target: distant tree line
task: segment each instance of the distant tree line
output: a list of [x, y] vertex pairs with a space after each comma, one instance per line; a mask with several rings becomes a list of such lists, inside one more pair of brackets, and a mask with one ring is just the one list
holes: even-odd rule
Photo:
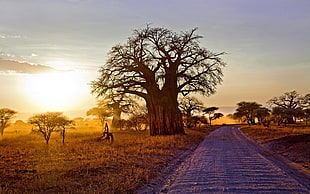
[[215, 111], [219, 109], [218, 107], [204, 107], [203, 103], [196, 98], [192, 96], [187, 96], [189, 97], [184, 97], [180, 99], [180, 102], [179, 107], [181, 111], [184, 118], [184, 125], [188, 128], [192, 128], [190, 127], [199, 125], [204, 124], [204, 125], [208, 124], [210, 127], [212, 124], [212, 120], [214, 120], [220, 118], [224, 116], [222, 113], [216, 113]]
[[[310, 93], [303, 96], [294, 91], [287, 92], [280, 96], [272, 98], [267, 102], [270, 108], [264, 107], [260, 104], [256, 102], [248, 102], [244, 101], [237, 103], [237, 108], [235, 113], [227, 116], [237, 119], [250, 125], [262, 125], [269, 127], [270, 123], [272, 122], [278, 125], [285, 124], [294, 124], [298, 120], [304, 120], [307, 126], [310, 116]], [[98, 101], [97, 106], [90, 109], [87, 113], [88, 116], [95, 116], [101, 122], [103, 130], [109, 119], [112, 118], [112, 128], [121, 130], [124, 129], [131, 129], [139, 131], [149, 129], [149, 113], [147, 107], [127, 95], [117, 99], [107, 98]], [[216, 107], [204, 107], [203, 103], [193, 96], [187, 96], [179, 99], [179, 107], [183, 120], [182, 125], [188, 128], [204, 125], [212, 125], [213, 120], [220, 118], [225, 115], [219, 112], [215, 112], [220, 108]], [[63, 144], [65, 141], [66, 128], [74, 126], [74, 121], [69, 119], [60, 112], [48, 112], [46, 113], [36, 114], [28, 119], [28, 123], [33, 125], [32, 131], [42, 135], [44, 138], [47, 145], [53, 132], [57, 132], [61, 134]], [[4, 129], [8, 127], [11, 120], [17, 112], [8, 108], [0, 108], [0, 133], [3, 137]], [[122, 119], [122, 113], [127, 115], [127, 119]]]
[[236, 111], [233, 115], [229, 115], [233, 118], [245, 122], [249, 125], [253, 125], [258, 124], [263, 125], [269, 127], [270, 123], [272, 122], [278, 125], [285, 124], [296, 124], [297, 119], [304, 120], [307, 126], [310, 116], [310, 93], [303, 96], [294, 91], [291, 92], [287, 92], [282, 95], [278, 97], [271, 98], [267, 103], [271, 108], [262, 107], [262, 105], [255, 102], [247, 102], [243, 101], [238, 103]]
[[[100, 122], [102, 127], [102, 131], [104, 131], [106, 124], [110, 120], [112, 120], [111, 125], [112, 130], [132, 129], [137, 131], [149, 129], [149, 115], [147, 107], [143, 103], [139, 103], [131, 97], [123, 95], [122, 97], [118, 95], [119, 96], [108, 96], [112, 98], [106, 97], [98, 101], [97, 106], [92, 108], [87, 111], [87, 116], [95, 116]], [[181, 112], [183, 123], [181, 124], [188, 128], [195, 127], [203, 125], [207, 125], [211, 126], [213, 120], [220, 118], [225, 115], [215, 111], [219, 109], [218, 107], [204, 107], [202, 102], [192, 96], [187, 96], [179, 99], [179, 108]], [[66, 129], [73, 126], [75, 124], [73, 120], [68, 119], [62, 112], [47, 112], [45, 113], [35, 114], [28, 119], [28, 123], [32, 125], [32, 132], [42, 135], [47, 145], [48, 144], [52, 134], [56, 132], [61, 134], [63, 144], [65, 140]], [[9, 122], [17, 112], [7, 108], [2, 108], [0, 111], [0, 132], [2, 137], [5, 128], [9, 126]], [[122, 119], [122, 114], [126, 114], [127, 119]]]
[[[73, 126], [74, 124], [73, 120], [68, 119], [66, 116], [64, 116], [62, 112], [48, 112], [46, 113], [36, 114], [34, 115], [28, 119], [28, 123], [33, 125], [32, 132], [34, 132], [40, 134], [44, 137], [46, 144], [48, 144], [52, 133], [56, 132], [60, 133], [60, 134], [62, 138], [62, 143], [65, 143], [65, 138], [66, 130], [68, 126]], [[7, 108], [1, 108], [0, 111], [0, 130], [1, 136], [3, 136], [4, 130], [4, 129], [8, 127], [11, 119], [17, 114], [17, 112], [11, 109]]]
[[[137, 131], [149, 129], [149, 113], [147, 107], [143, 103], [139, 103], [132, 99], [126, 97], [129, 103], [125, 106], [118, 107], [114, 107], [110, 106], [110, 100], [106, 98], [98, 101], [97, 106], [90, 109], [87, 113], [88, 116], [94, 116], [101, 121], [102, 129], [108, 121], [112, 118], [112, 130], [132, 129]], [[204, 107], [202, 102], [196, 98], [192, 96], [187, 96], [179, 99], [179, 108], [183, 119], [183, 125], [188, 128], [195, 127], [203, 125], [202, 124], [211, 126], [213, 120], [220, 118], [224, 116], [222, 113], [216, 112], [219, 108], [217, 107]], [[122, 114], [126, 114], [126, 119], [122, 119]], [[115, 115], [114, 111], [118, 112], [117, 118], [113, 116]]]

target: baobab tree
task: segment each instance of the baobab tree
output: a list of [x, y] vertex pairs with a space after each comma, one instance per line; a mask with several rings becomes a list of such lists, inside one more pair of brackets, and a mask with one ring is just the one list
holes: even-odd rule
[[98, 107], [104, 107], [104, 106], [109, 109], [110, 109], [113, 119], [112, 118], [112, 123], [111, 127], [115, 129], [121, 127], [121, 114], [124, 113], [131, 113], [133, 110], [134, 109], [138, 107], [138, 105], [136, 101], [132, 98], [129, 96], [125, 94], [113, 93], [114, 94], [110, 94], [98, 102]]
[[199, 45], [199, 40], [203, 37], [196, 34], [197, 28], [191, 30], [187, 32], [176, 33], [164, 28], [153, 28], [149, 26], [140, 30], [134, 30], [133, 34], [126, 43], [114, 46], [109, 53], [109, 57], [105, 65], [101, 67], [99, 71], [101, 74], [98, 79], [92, 82], [92, 93], [102, 96], [115, 92], [134, 95], [144, 99], [148, 110], [149, 120], [150, 135], [185, 134], [184, 130], [181, 112], [178, 107], [178, 98], [179, 94], [185, 96], [193, 92], [208, 95], [215, 93], [216, 86], [222, 82], [222, 69], [225, 65], [220, 56], [225, 53], [214, 53], [204, 48]]
[[307, 102], [307, 98], [309, 98], [309, 96], [302, 97], [300, 94], [295, 91], [291, 91], [293, 92], [287, 92], [282, 95], [278, 97], [275, 97], [269, 100], [267, 103], [274, 107], [279, 107], [285, 112], [286, 116], [287, 123], [292, 124], [296, 122], [296, 117], [298, 117], [301, 111], [300, 110], [305, 107], [305, 105]]
[[0, 132], [1, 136], [3, 136], [4, 130], [5, 128], [9, 126], [9, 122], [14, 116], [17, 112], [8, 108], [1, 108], [0, 111]]

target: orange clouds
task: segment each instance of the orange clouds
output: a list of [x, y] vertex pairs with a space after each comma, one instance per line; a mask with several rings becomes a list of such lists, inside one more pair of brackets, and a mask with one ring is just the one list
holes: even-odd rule
[[55, 71], [55, 69], [51, 67], [43, 65], [35, 65], [24, 62], [21, 62], [3, 59], [0, 58], [0, 72], [4, 72], [4, 73], [8, 72], [12, 72], [26, 74], [33, 74], [49, 72], [51, 71]]

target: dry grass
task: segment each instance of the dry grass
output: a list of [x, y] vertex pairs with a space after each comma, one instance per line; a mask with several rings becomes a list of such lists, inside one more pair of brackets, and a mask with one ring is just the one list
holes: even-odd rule
[[298, 125], [294, 124], [296, 125], [288, 125], [287, 127], [281, 126], [275, 126], [273, 125], [269, 128], [268, 128], [261, 126], [242, 126], [241, 129], [244, 133], [251, 137], [255, 140], [261, 143], [281, 138], [283, 137], [297, 135], [310, 134], [310, 126], [301, 125], [303, 124]]
[[297, 163], [310, 170], [310, 126], [300, 125], [291, 125], [286, 127], [272, 126], [270, 128], [266, 128], [259, 126], [244, 126], [240, 129], [246, 134], [251, 137], [258, 142], [263, 144], [267, 148], [276, 153], [280, 154], [288, 159]]
[[164, 136], [158, 137], [150, 137], [147, 132], [126, 131], [113, 133], [115, 140], [113, 144], [102, 142], [97, 140], [101, 132], [81, 132], [81, 130], [69, 132], [64, 145], [61, 144], [61, 139], [56, 133], [51, 139], [49, 145], [45, 145], [43, 138], [35, 134], [14, 135], [8, 132], [0, 142], [0, 193], [12, 193], [10, 192], [27, 193], [31, 192], [40, 193], [59, 192], [82, 193], [134, 193], [141, 186], [146, 183], [151, 179], [157, 177], [162, 171], [176, 155], [180, 151], [187, 150], [190, 145], [197, 144], [202, 140], [205, 134], [213, 129], [205, 129], [203, 130], [187, 130], [187, 135]]

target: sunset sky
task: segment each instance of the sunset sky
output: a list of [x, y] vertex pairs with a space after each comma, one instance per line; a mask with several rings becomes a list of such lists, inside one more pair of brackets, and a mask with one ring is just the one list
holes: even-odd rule
[[0, 97], [0, 108], [5, 107], [13, 109], [19, 112], [17, 118], [26, 119], [34, 113], [50, 111], [61, 111], [69, 117], [86, 116], [86, 111], [96, 105], [96, 98], [90, 94], [89, 82], [98, 78], [97, 69], [106, 62], [108, 51], [116, 44], [125, 42], [134, 29], [144, 28], [148, 24], [154, 27], [165, 27], [177, 32], [186, 31], [198, 26], [198, 33], [204, 37], [200, 40], [201, 46], [215, 52], [227, 52], [223, 58], [227, 65], [224, 70], [224, 80], [213, 96], [200, 98], [206, 106], [219, 106], [226, 115], [239, 101], [255, 101], [264, 105], [271, 98], [293, 90], [303, 95], [310, 92], [310, 0], [304, 0], [126, 0], [0, 0], [0, 80], [1, 84]]

